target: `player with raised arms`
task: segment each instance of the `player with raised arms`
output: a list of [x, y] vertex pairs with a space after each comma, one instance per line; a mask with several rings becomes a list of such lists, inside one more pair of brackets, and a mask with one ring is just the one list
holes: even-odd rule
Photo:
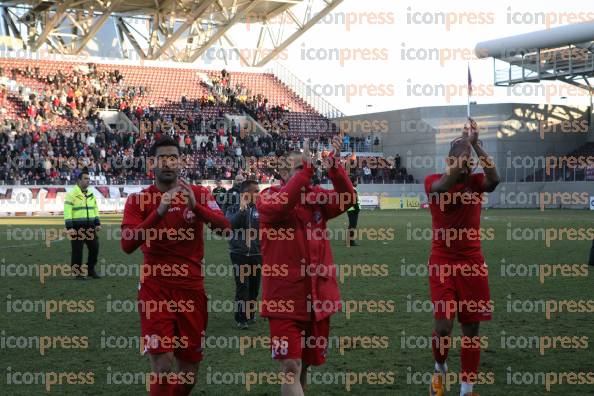
[[[425, 189], [429, 199], [433, 232], [431, 255], [429, 259], [429, 281], [435, 321], [432, 342], [433, 355], [435, 359], [435, 370], [429, 392], [430, 396], [443, 396], [447, 369], [446, 361], [450, 344], [454, 318], [457, 317], [462, 329], [460, 382], [461, 386], [460, 396], [477, 396], [472, 387], [476, 383], [480, 357], [479, 323], [491, 319], [492, 311], [488, 281], [488, 270], [482, 253], [480, 221], [483, 193], [494, 191], [499, 182], [499, 177], [492, 160], [481, 146], [477, 123], [469, 118], [470, 124], [465, 125], [463, 136], [453, 141], [446, 162], [446, 173], [428, 175], [425, 180]], [[484, 173], [473, 173], [472, 150], [477, 154]]]
[[330, 316], [341, 309], [340, 296], [330, 244], [326, 231], [326, 222], [346, 211], [356, 200], [352, 184], [340, 161], [342, 138], [336, 135], [332, 140], [333, 152], [324, 159], [334, 189], [330, 190], [312, 185], [311, 179], [314, 174], [308, 139], [305, 139], [303, 153], [294, 152], [281, 157], [277, 169], [282, 181], [281, 186], [273, 186], [260, 193], [257, 202], [260, 219], [262, 262], [262, 303], [261, 316], [268, 318], [271, 337], [272, 358], [280, 361], [283, 377], [281, 381], [281, 395], [286, 396], [303, 396], [306, 384], [308, 367], [325, 363], [330, 326]]

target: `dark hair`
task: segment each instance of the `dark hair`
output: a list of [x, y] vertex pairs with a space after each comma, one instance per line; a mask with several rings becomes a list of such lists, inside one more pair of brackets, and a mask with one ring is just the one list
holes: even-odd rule
[[181, 154], [181, 150], [179, 145], [176, 141], [169, 137], [163, 137], [154, 143], [151, 147], [149, 151], [149, 156], [155, 156], [156, 154], [157, 149], [161, 147], [176, 147], [178, 154]]
[[469, 149], [469, 144], [467, 140], [463, 138], [458, 138], [451, 142], [451, 148], [450, 148], [448, 156], [451, 157], [458, 157], [462, 154], [467, 150]]
[[83, 175], [85, 175], [83, 174], [89, 175], [89, 172], [87, 167], [83, 167], [80, 173], [78, 174], [77, 179], [77, 180], [81, 180]]
[[258, 182], [254, 180], [246, 180], [240, 184], [240, 192], [242, 193], [247, 192], [250, 186], [253, 185], [258, 185]]

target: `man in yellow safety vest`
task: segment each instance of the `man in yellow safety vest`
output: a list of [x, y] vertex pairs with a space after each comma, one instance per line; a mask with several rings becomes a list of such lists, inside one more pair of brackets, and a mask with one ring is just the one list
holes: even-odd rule
[[86, 244], [89, 251], [87, 264], [88, 276], [97, 279], [101, 277], [95, 272], [99, 249], [98, 232], [101, 228], [97, 203], [94, 194], [88, 188], [90, 181], [88, 170], [84, 167], [82, 171], [78, 176], [77, 183], [73, 189], [68, 192], [65, 198], [64, 207], [64, 215], [65, 225], [71, 244], [72, 249], [71, 256], [71, 264], [74, 275], [76, 279], [87, 279], [82, 267], [83, 251], [83, 246]]

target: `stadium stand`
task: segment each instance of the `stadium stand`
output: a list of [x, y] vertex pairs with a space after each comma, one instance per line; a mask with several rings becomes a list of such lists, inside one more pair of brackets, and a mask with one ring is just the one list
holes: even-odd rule
[[[273, 175], [269, 170], [246, 166], [247, 158], [259, 158], [301, 148], [305, 137], [310, 138], [313, 150], [321, 155], [329, 148], [331, 136], [338, 132], [335, 125], [321, 115], [270, 73], [213, 71], [179, 68], [21, 59], [0, 59], [1, 108], [0, 119], [0, 182], [7, 184], [68, 184], [73, 182], [81, 166], [89, 166], [94, 183], [119, 184], [147, 184], [151, 178], [144, 159], [152, 142], [164, 135], [171, 135], [178, 139], [187, 165], [184, 176], [195, 182], [207, 179], [232, 179], [237, 172], [246, 172], [263, 183], [270, 181]], [[409, 183], [415, 181], [398, 162], [384, 168], [369, 166], [367, 159], [359, 158], [353, 164], [352, 174], [363, 183]], [[109, 109], [124, 113], [137, 128], [133, 131], [107, 128], [98, 112]], [[268, 133], [249, 133], [225, 115], [245, 115], [256, 119]], [[378, 144], [370, 137], [353, 136], [344, 143], [350, 152], [370, 151]], [[325, 175], [319, 174], [319, 182], [325, 182]]]
[[[544, 169], [541, 169], [521, 181], [530, 182], [580, 181], [594, 180], [594, 168], [590, 167], [586, 167], [581, 165], [577, 166], [567, 166], [567, 163], [560, 160], [558, 165], [550, 168], [548, 172]], [[588, 142], [575, 150], [565, 155], [565, 157], [578, 160], [581, 158], [586, 158], [594, 156], [594, 142]], [[564, 157], [562, 154], [560, 158]]]

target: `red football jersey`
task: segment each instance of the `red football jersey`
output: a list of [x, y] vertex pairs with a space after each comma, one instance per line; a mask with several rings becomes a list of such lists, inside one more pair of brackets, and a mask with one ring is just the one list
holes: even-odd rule
[[431, 213], [433, 234], [431, 255], [441, 257], [454, 259], [473, 258], [483, 259], [481, 247], [481, 238], [480, 221], [480, 215], [484, 190], [483, 189], [484, 173], [471, 174], [466, 183], [459, 183], [453, 186], [446, 194], [430, 193], [431, 185], [442, 177], [442, 174], [433, 174], [426, 177], [425, 182], [425, 190], [427, 194]]
[[203, 289], [203, 261], [204, 251], [203, 224], [208, 223], [211, 228], [222, 230], [230, 226], [209, 190], [201, 186], [192, 186], [197, 202], [195, 209], [191, 211], [179, 193], [173, 198], [167, 213], [160, 218], [156, 212], [161, 200], [162, 194], [154, 184], [138, 193], [130, 195], [126, 202], [122, 224], [122, 233], [121, 244], [124, 251], [130, 253], [140, 246], [144, 256], [144, 262], [142, 270], [143, 278], [149, 278], [171, 287], [191, 289]]

